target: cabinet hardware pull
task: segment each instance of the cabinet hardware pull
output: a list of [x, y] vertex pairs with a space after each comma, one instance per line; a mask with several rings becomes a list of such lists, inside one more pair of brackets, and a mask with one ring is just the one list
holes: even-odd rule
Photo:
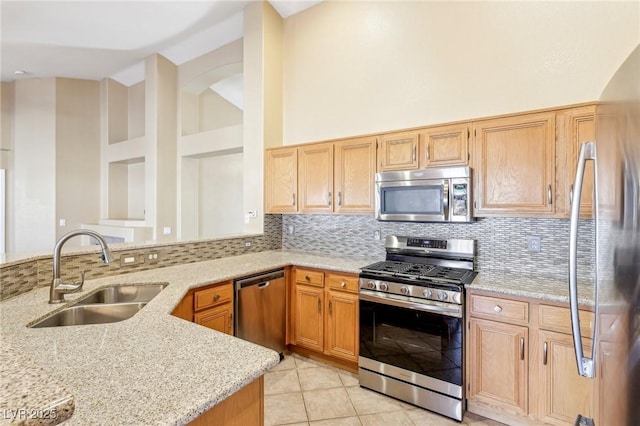
[[306, 281], [310, 281], [311, 279], [309, 275], [306, 275], [305, 278]]
[[551, 205], [553, 200], [552, 199], [552, 190], [551, 185], [548, 185], [547, 196], [548, 200], [548, 204]]
[[338, 206], [342, 206], [342, 198], [340, 190], [338, 193]]
[[332, 315], [332, 301], [329, 301], [329, 315]]
[[322, 300], [318, 299], [318, 312], [321, 312], [321, 301]]
[[296, 204], [296, 195], [294, 192], [292, 195], [292, 205], [295, 206]]
[[502, 308], [498, 305], [497, 304], [494, 308], [494, 312], [496, 313], [500, 313], [502, 310]]
[[214, 302], [219, 300], [220, 299], [220, 295], [219, 294], [215, 294], [213, 299], [214, 301]]
[[413, 145], [413, 150], [412, 161], [416, 162], [416, 146], [415, 141]]
[[573, 184], [571, 184], [569, 193], [569, 197], [570, 205], [574, 204], [573, 203]]
[[430, 145], [431, 144], [427, 143], [426, 148], [426, 159], [429, 160], [430, 160], [430, 153], [429, 148], [430, 150]]
[[547, 342], [544, 342], [543, 347], [543, 365], [547, 365], [548, 357], [548, 346]]
[[520, 360], [524, 360], [524, 337], [520, 338]]
[[332, 192], [328, 192], [328, 206], [331, 206], [332, 204]]
[[341, 281], [341, 284], [340, 284], [343, 289], [346, 285], [347, 284], [343, 281]]

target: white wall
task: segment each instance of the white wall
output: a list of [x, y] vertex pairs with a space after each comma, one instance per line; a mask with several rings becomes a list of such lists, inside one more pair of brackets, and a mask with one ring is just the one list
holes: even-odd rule
[[9, 240], [8, 252], [48, 251], [52, 249], [55, 243], [56, 232], [55, 227], [56, 159], [56, 119], [55, 115], [56, 101], [56, 83], [54, 78], [21, 80], [15, 82], [14, 153], [14, 241]]
[[479, 2], [325, 1], [284, 21], [284, 145], [377, 132], [597, 100], [606, 83], [620, 64], [640, 41], [640, 2]]
[[205, 157], [199, 159], [199, 185], [198, 222], [199, 226], [198, 237], [203, 238], [227, 235], [239, 234], [243, 232], [244, 220], [242, 204], [243, 192], [243, 153], [237, 153], [228, 155]]

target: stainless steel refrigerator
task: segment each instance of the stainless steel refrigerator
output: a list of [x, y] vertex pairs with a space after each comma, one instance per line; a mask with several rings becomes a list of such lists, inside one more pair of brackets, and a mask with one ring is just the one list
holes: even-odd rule
[[[576, 425], [596, 424], [597, 426], [640, 425], [640, 114], [640, 46], [638, 46], [618, 70], [604, 90], [596, 111], [596, 141], [582, 144], [574, 184], [574, 197], [571, 214], [569, 281], [573, 338], [579, 375], [593, 379], [596, 411], [594, 418], [586, 418], [577, 413]], [[576, 271], [578, 246], [578, 221], [585, 166], [594, 165], [594, 175], [595, 279], [595, 336], [580, 336]], [[583, 344], [586, 339], [593, 339], [593, 344]]]

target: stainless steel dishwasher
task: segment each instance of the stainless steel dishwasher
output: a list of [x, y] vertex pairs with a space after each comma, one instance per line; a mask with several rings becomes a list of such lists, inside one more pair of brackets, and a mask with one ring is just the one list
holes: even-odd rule
[[285, 348], [286, 318], [286, 283], [284, 270], [280, 269], [234, 280], [235, 296], [235, 321], [234, 328], [236, 337], [261, 345], [279, 352], [282, 359]]

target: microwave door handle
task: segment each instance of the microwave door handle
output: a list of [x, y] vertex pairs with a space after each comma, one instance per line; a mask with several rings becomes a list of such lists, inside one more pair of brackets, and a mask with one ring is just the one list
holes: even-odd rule
[[[573, 202], [571, 206], [570, 234], [569, 249], [569, 296], [572, 331], [576, 359], [579, 375], [590, 378], [594, 378], [594, 360], [596, 343], [593, 343], [591, 351], [591, 358], [585, 358], [580, 327], [578, 304], [577, 281], [577, 247], [578, 223], [580, 208], [580, 201], [586, 161], [593, 160], [595, 167], [596, 157], [596, 147], [594, 142], [586, 142], [582, 144], [578, 161], [573, 191]], [[594, 323], [594, 332], [596, 329], [598, 317], [596, 312]], [[594, 220], [597, 226], [597, 206], [596, 204]], [[594, 181], [594, 192], [596, 198], [597, 196], [597, 189]], [[597, 284], [596, 286], [596, 306], [597, 304]], [[597, 203], [597, 197], [594, 201]]]
[[449, 209], [450, 205], [449, 200], [449, 182], [450, 181], [446, 180], [443, 183], [442, 197], [443, 209], [443, 219], [446, 220], [450, 220]]

